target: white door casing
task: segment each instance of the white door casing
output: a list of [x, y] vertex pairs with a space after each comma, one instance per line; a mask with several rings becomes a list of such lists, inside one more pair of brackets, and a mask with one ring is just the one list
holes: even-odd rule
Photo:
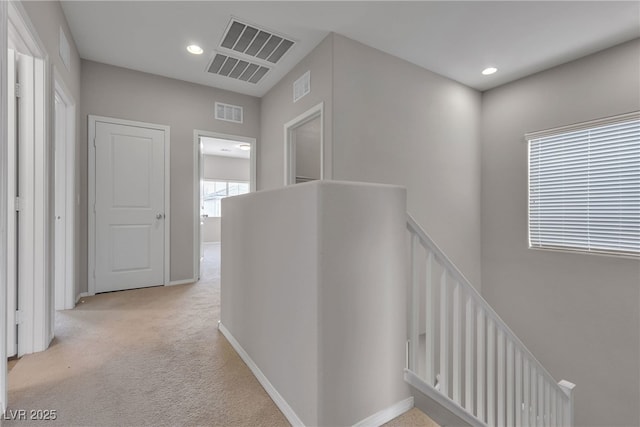
[[[6, 271], [7, 237], [7, 167], [7, 134], [3, 131], [0, 135], [0, 271]], [[7, 362], [6, 337], [4, 333], [7, 327], [6, 304], [0, 303], [0, 414], [4, 414], [7, 407]], [[7, 47], [7, 31], [0, 31], [0, 100], [8, 99]], [[0, 129], [7, 129], [7, 104], [0, 101]], [[7, 28], [7, 2], [0, 2], [0, 28]], [[0, 275], [0, 301], [6, 300], [7, 292], [6, 275]]]
[[54, 258], [55, 306], [56, 310], [60, 310], [65, 309], [65, 288], [64, 283], [66, 279], [66, 263], [64, 259], [66, 254], [66, 243], [65, 239], [66, 233], [66, 184], [65, 186], [66, 157], [64, 149], [66, 138], [66, 107], [58, 93], [54, 94], [54, 118], [55, 136], [54, 149], [55, 153], [54, 160], [54, 174], [55, 188], [54, 193], [55, 197], [54, 204]]
[[17, 355], [16, 315], [17, 305], [17, 256], [16, 215], [16, 169], [17, 155], [16, 110], [15, 85], [17, 81], [16, 72], [16, 54], [14, 50], [8, 48], [7, 61], [7, 71], [8, 81], [14, 83], [7, 86], [7, 98], [8, 102], [7, 117], [7, 159], [6, 163], [7, 177], [7, 227], [6, 231], [7, 241], [6, 276], [7, 286], [6, 305], [7, 315], [6, 340], [7, 358]]
[[169, 283], [169, 230], [168, 161], [169, 129], [163, 126], [90, 116], [90, 123], [90, 152], [90, 248], [89, 293], [94, 293], [161, 285]]
[[325, 171], [324, 117], [324, 103], [322, 102], [284, 124], [284, 185], [296, 184], [296, 157], [295, 130], [305, 124], [317, 118], [320, 118], [320, 139], [319, 143], [320, 159], [320, 180], [327, 179], [333, 179]]
[[55, 310], [72, 309], [75, 305], [75, 179], [75, 102], [70, 95], [59, 74], [54, 66], [54, 145], [55, 150], [54, 161], [54, 193], [55, 197], [54, 206], [54, 274]]

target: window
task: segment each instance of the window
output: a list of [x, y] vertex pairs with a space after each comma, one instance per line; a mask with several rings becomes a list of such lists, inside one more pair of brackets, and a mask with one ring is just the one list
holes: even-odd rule
[[249, 193], [249, 182], [240, 182], [218, 181], [204, 180], [202, 186], [203, 214], [212, 217], [221, 217], [221, 199], [226, 197], [239, 195]]
[[566, 250], [623, 255], [640, 256], [640, 112], [629, 114], [549, 131], [527, 134], [529, 153], [529, 247]]

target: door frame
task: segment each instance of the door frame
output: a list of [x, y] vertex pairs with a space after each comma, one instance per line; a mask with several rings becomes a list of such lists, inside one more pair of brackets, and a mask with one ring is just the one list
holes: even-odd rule
[[223, 139], [250, 144], [250, 192], [256, 191], [257, 183], [256, 173], [257, 167], [257, 142], [256, 138], [227, 134], [218, 132], [199, 130], [195, 129], [193, 133], [193, 160], [194, 164], [193, 185], [193, 279], [182, 281], [179, 283], [190, 283], [199, 280], [200, 272], [200, 242], [201, 238], [200, 229], [200, 181], [203, 167], [200, 163], [202, 148], [200, 142], [200, 137], [207, 137]]
[[284, 124], [284, 186], [295, 184], [295, 147], [293, 139], [293, 132], [299, 127], [319, 117], [320, 121], [320, 180], [331, 179], [325, 175], [324, 131], [324, 102], [320, 103], [311, 108], [288, 122]]
[[96, 288], [95, 279], [95, 261], [96, 245], [95, 214], [95, 185], [96, 181], [95, 170], [96, 153], [95, 140], [95, 127], [98, 122], [128, 126], [133, 126], [163, 131], [165, 136], [164, 147], [165, 160], [164, 165], [164, 210], [165, 215], [164, 226], [164, 275], [163, 285], [170, 285], [170, 223], [171, 219], [170, 210], [170, 126], [122, 119], [92, 115], [88, 115], [88, 203], [87, 207], [88, 215], [88, 295], [95, 295]]
[[[7, 133], [3, 130], [0, 134], [0, 271], [6, 272], [7, 250], [7, 169], [6, 165], [7, 157]], [[0, 415], [4, 414], [7, 407], [7, 365], [6, 332], [7, 323], [6, 310], [6, 303], [1, 303], [0, 308]], [[0, 100], [7, 100], [7, 31], [0, 31], [0, 75]], [[7, 16], [7, 2], [1, 1], [0, 6], [0, 28], [6, 29], [8, 25]], [[7, 106], [5, 102], [0, 102], [0, 129], [7, 129]], [[7, 291], [6, 276], [3, 272], [0, 276], [0, 301], [6, 301]]]
[[[18, 249], [19, 255], [18, 273], [20, 280], [18, 292], [19, 296], [20, 326], [18, 333], [18, 356], [45, 350], [53, 338], [53, 326], [51, 280], [51, 232], [52, 226], [50, 203], [51, 153], [50, 144], [51, 136], [50, 129], [51, 97], [50, 64], [47, 52], [21, 2], [7, 2], [7, 46], [10, 39], [16, 46], [18, 52], [28, 57], [33, 64], [30, 77], [30, 84], [21, 89], [21, 98], [29, 99], [27, 135], [27, 144], [19, 147], [23, 155], [20, 160], [20, 204], [21, 220], [19, 229], [21, 245]], [[7, 209], [15, 209], [15, 200], [8, 200]], [[7, 177], [7, 185], [15, 184], [15, 177]], [[5, 48], [3, 58], [7, 55]]]
[[[58, 191], [63, 190], [65, 195], [64, 202], [64, 214], [65, 232], [64, 236], [55, 236], [55, 226], [57, 219], [55, 209], [55, 198], [54, 202], [54, 237], [53, 241], [55, 246], [58, 238], [64, 239], [64, 254], [58, 254], [54, 247], [53, 259], [54, 269], [54, 290], [55, 294], [54, 303], [55, 310], [70, 309], [75, 308], [75, 203], [76, 199], [75, 188], [75, 159], [76, 103], [63, 81], [60, 72], [54, 67], [53, 73], [54, 81], [54, 94], [60, 98], [66, 111], [65, 132], [65, 137], [63, 141], [59, 141], [56, 131], [57, 121], [55, 109], [55, 103], [53, 109], [54, 121], [53, 119], [54, 143], [57, 151], [62, 149], [65, 162], [65, 173], [62, 182], [54, 178], [54, 196]], [[58, 283], [56, 269], [64, 268], [64, 277], [62, 283]], [[62, 305], [57, 297], [60, 292], [63, 296]]]

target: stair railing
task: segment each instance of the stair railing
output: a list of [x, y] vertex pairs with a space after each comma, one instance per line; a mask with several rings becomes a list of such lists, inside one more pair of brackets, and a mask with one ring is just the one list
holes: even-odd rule
[[409, 383], [444, 404], [452, 411], [472, 425], [505, 426], [573, 426], [573, 384], [566, 381], [556, 382], [540, 363], [412, 217], [408, 215], [407, 225], [411, 238], [411, 279], [407, 368], [405, 377]]

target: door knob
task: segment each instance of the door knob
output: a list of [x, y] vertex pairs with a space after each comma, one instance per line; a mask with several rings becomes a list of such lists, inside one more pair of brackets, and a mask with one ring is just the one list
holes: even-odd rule
[[158, 220], [163, 218], [164, 215], [162, 213], [158, 213], [157, 215], [156, 213], [156, 219], [158, 219]]

